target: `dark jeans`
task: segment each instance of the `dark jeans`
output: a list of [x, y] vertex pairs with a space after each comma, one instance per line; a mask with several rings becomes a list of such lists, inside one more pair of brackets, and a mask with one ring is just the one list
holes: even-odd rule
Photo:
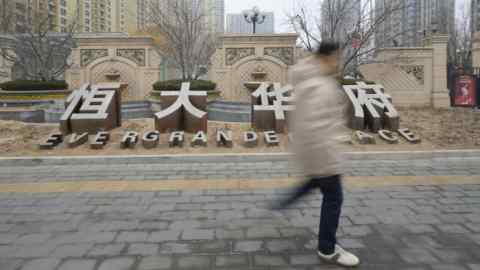
[[334, 253], [336, 241], [336, 234], [339, 222], [343, 200], [343, 192], [340, 175], [333, 175], [335, 176], [323, 177], [314, 177], [295, 190], [289, 198], [276, 207], [279, 208], [285, 208], [307, 194], [315, 188], [319, 188], [323, 196], [318, 238], [318, 250], [324, 254], [330, 254]]

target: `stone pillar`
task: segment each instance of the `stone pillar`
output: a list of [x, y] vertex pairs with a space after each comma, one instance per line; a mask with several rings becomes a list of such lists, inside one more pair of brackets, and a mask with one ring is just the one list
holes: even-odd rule
[[450, 108], [450, 100], [449, 93], [447, 85], [447, 48], [449, 36], [447, 35], [435, 35], [432, 37], [433, 59], [433, 75], [432, 103], [433, 107], [438, 108]]

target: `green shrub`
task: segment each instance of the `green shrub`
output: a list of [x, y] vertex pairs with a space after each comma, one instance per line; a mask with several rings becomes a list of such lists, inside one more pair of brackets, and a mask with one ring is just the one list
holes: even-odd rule
[[[356, 83], [362, 81], [362, 80], [357, 79], [353, 79], [337, 78], [338, 83], [341, 85], [356, 85]], [[367, 84], [375, 84], [375, 82], [369, 81], [363, 81]]]
[[0, 89], [7, 91], [35, 91], [56, 90], [68, 90], [68, 84], [64, 81], [43, 81], [21, 80], [16, 80], [14, 81], [10, 81], [0, 84]]
[[[179, 90], [180, 90], [181, 86], [182, 83], [187, 81], [182, 80], [171, 80], [167, 81], [159, 81], [154, 84], [153, 85], [153, 89], [157, 91]], [[203, 80], [192, 80], [187, 82], [190, 82], [190, 90], [202, 90], [206, 91], [215, 90], [217, 84], [211, 81]]]

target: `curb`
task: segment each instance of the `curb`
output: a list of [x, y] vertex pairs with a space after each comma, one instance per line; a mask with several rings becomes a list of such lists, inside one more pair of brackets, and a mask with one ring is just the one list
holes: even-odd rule
[[[291, 153], [241, 153], [237, 154], [199, 154], [177, 155], [126, 155], [104, 156], [99, 155], [93, 156], [67, 156], [11, 157], [0, 157], [0, 166], [61, 165], [100, 164], [137, 164], [144, 163], [148, 164], [157, 163], [183, 163], [187, 162], [196, 163], [215, 163], [260, 162], [265, 162], [288, 161], [292, 155]], [[344, 158], [352, 162], [368, 160], [372, 161], [379, 160], [424, 160], [442, 158], [458, 158], [456, 159], [480, 158], [480, 150], [446, 150], [442, 151], [414, 151], [378, 152], [348, 152], [344, 153]]]

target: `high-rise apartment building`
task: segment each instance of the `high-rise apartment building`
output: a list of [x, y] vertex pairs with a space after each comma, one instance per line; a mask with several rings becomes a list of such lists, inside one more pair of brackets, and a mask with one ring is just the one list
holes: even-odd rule
[[68, 24], [68, 4], [73, 1], [59, 0], [4, 0], [0, 2], [1, 7], [3, 13], [0, 19], [0, 23], [7, 29], [2, 29], [2, 31], [25, 32], [29, 26], [39, 22], [39, 20], [43, 20], [49, 18], [50, 28], [55, 31], [66, 31]]
[[[420, 46], [425, 38], [433, 33], [452, 34], [455, 29], [455, 0], [376, 0], [375, 5], [376, 17], [385, 16], [387, 13], [386, 19], [378, 28], [375, 34], [375, 39], [376, 47], [411, 46]], [[393, 7], [396, 12], [390, 13], [388, 10]]]
[[225, 24], [224, 20], [225, 14], [225, 7], [224, 0], [137, 0], [137, 17], [136, 15], [138, 29], [143, 29], [148, 26], [151, 22], [151, 16], [156, 14], [152, 14], [157, 7], [164, 11], [168, 14], [174, 12], [167, 12], [170, 6], [168, 1], [176, 2], [174, 1], [183, 1], [195, 3], [194, 4], [195, 7], [199, 6], [201, 11], [204, 16], [204, 22], [207, 27], [211, 32], [216, 33], [223, 33], [225, 28]]
[[[227, 14], [227, 26], [226, 33], [247, 34], [251, 34], [253, 30], [252, 24], [246, 21], [243, 14]], [[256, 24], [256, 33], [274, 33], [275, 18], [273, 12], [264, 12], [265, 17], [265, 21], [261, 24]]]
[[[4, 8], [2, 4], [2, 10], [16, 14], [12, 17], [14, 21], [11, 25], [9, 30], [20, 32], [24, 31], [26, 25], [36, 18], [38, 14], [43, 14], [51, 17], [52, 30], [59, 31], [67, 31], [70, 25], [76, 25], [76, 32], [116, 32], [135, 33], [148, 24], [152, 5], [159, 5], [161, 8], [167, 0], [0, 0], [0, 4], [6, 3]], [[200, 1], [202, 10], [206, 14], [205, 19], [205, 23], [211, 31], [219, 33], [224, 31], [224, 0], [184, 0], [187, 1]], [[5, 18], [0, 18], [0, 23], [2, 23]]]
[[470, 9], [471, 15], [471, 27], [472, 33], [474, 33], [480, 31], [480, 0], [471, 0], [471, 5]]
[[[361, 22], [360, 18], [362, 5], [361, 6], [361, 1], [355, 0], [331, 0], [327, 1], [323, 1], [321, 8], [322, 32], [322, 39], [330, 39], [333, 33], [333, 40], [334, 39], [340, 42], [344, 42], [347, 38], [347, 36], [353, 34], [353, 30], [357, 29], [357, 24]], [[330, 26], [332, 21], [335, 21], [336, 25]], [[335, 29], [334, 33], [330, 32]]]

